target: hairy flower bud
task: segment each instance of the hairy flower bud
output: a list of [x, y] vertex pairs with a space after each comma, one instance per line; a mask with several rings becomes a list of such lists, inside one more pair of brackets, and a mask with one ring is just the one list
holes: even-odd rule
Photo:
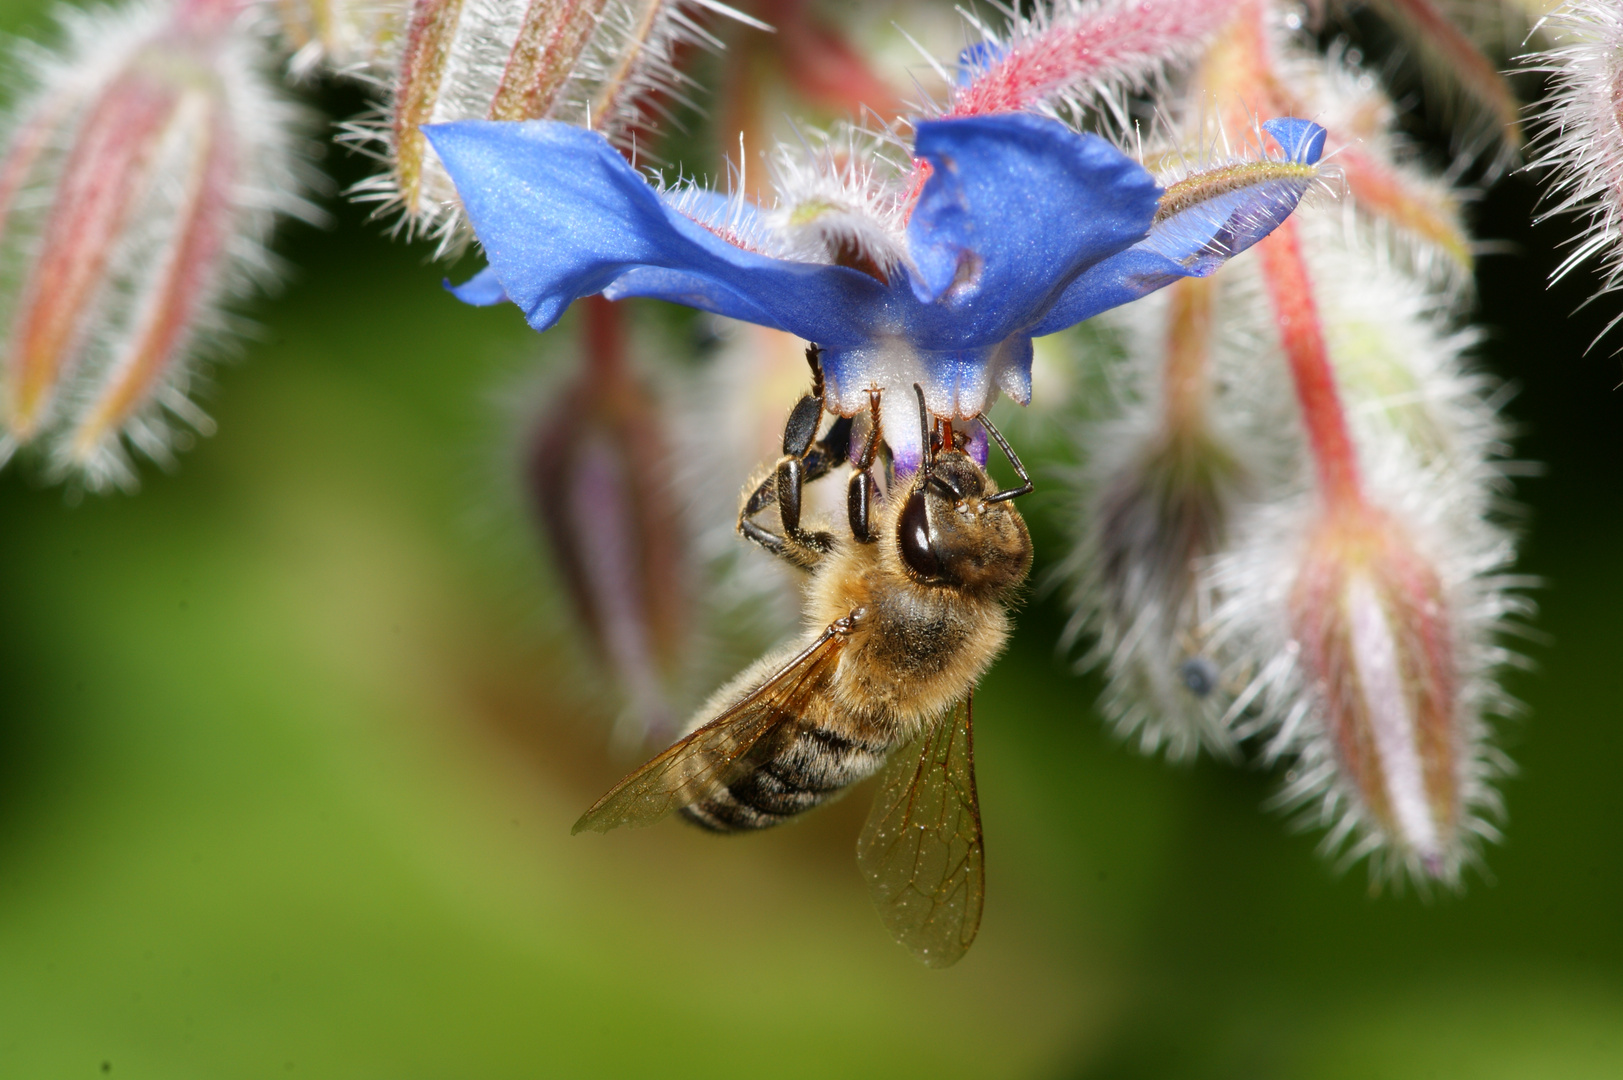
[[[1213, 564], [1209, 580], [1218, 597], [1209, 646], [1253, 676], [1231, 706], [1237, 734], [1265, 736], [1263, 760], [1289, 762], [1278, 806], [1299, 812], [1304, 826], [1328, 828], [1321, 848], [1345, 866], [1368, 856], [1373, 880], [1409, 878], [1422, 886], [1433, 881], [1454, 888], [1483, 841], [1494, 842], [1503, 807], [1490, 783], [1512, 767], [1490, 741], [1489, 715], [1515, 709], [1495, 681], [1495, 669], [1513, 658], [1494, 641], [1510, 616], [1525, 614], [1528, 608], [1506, 588], [1520, 583], [1498, 574], [1512, 553], [1502, 532], [1486, 522], [1465, 518], [1444, 492], [1411, 481], [1408, 499], [1390, 495], [1389, 510], [1366, 504], [1331, 507], [1314, 498], [1254, 507], [1236, 527], [1237, 542]], [[1398, 476], [1389, 474], [1370, 486], [1390, 493]]]
[[133, 484], [135, 478], [119, 436], [150, 458], [167, 461], [171, 439], [166, 413], [205, 433], [210, 423], [187, 398], [187, 355], [224, 325], [218, 302], [253, 285], [268, 269], [262, 245], [276, 212], [314, 215], [303, 199], [292, 127], [293, 111], [261, 76], [269, 52], [233, 2], [194, 1], [63, 15], [68, 42], [60, 55], [27, 55], [33, 84], [12, 118], [0, 179], [0, 324], [5, 344], [3, 395], [0, 406], [4, 456], [29, 445], [43, 447], [55, 472], [78, 474], [90, 488]]
[[1093, 3], [1061, 0], [1037, 5], [1029, 16], [1014, 15], [1001, 33], [965, 15], [984, 40], [964, 52], [946, 116], [965, 116], [1026, 109], [1053, 109], [1076, 104], [1110, 104], [1115, 89], [1144, 89], [1170, 66], [1190, 58], [1230, 18], [1239, 5], [1232, 0], [1103, 0]]
[[391, 88], [383, 123], [358, 122], [347, 125], [345, 141], [373, 149], [390, 164], [388, 171], [356, 186], [356, 196], [399, 211], [402, 230], [437, 237], [443, 251], [463, 239], [457, 192], [421, 130], [425, 125], [465, 119], [518, 120], [552, 119], [597, 130], [627, 150], [634, 133], [663, 109], [659, 96], [685, 102], [690, 81], [677, 69], [677, 52], [683, 44], [722, 45], [698, 21], [699, 12], [718, 13], [764, 30], [768, 27], [715, 0], [535, 0], [495, 3], [478, 0], [413, 0], [396, 48], [377, 59], [375, 77]]
[[1363, 827], [1367, 843], [1380, 841], [1431, 879], [1457, 875], [1461, 804], [1461, 740], [1457, 713], [1459, 677], [1448, 600], [1435, 569], [1417, 553], [1394, 522], [1376, 513], [1334, 515], [1315, 530], [1291, 588], [1289, 603], [1292, 631], [1329, 754], [1351, 808], [1344, 827]]
[[661, 429], [660, 414], [647, 391], [629, 369], [620, 309], [598, 297], [583, 305], [586, 325], [582, 371], [539, 420], [530, 444], [527, 466], [530, 493], [576, 614], [600, 660], [615, 674], [628, 703], [616, 737], [635, 746], [674, 735], [676, 721], [667, 687], [685, 654], [688, 635], [684, 533], [672, 500], [670, 477], [672, 463]]
[[1499, 803], [1488, 782], [1509, 766], [1490, 744], [1486, 714], [1508, 708], [1493, 670], [1511, 657], [1494, 642], [1508, 616], [1526, 612], [1502, 571], [1514, 555], [1511, 542], [1490, 517], [1502, 484], [1503, 433], [1485, 384], [1463, 368], [1458, 353], [1469, 338], [1447, 332], [1445, 306], [1336, 228], [1296, 228], [1265, 248], [1258, 267], [1279, 332], [1281, 358], [1265, 362], [1290, 371], [1300, 419], [1276, 427], [1280, 448], [1298, 467], [1266, 483], [1236, 517], [1233, 542], [1210, 564], [1209, 582], [1216, 599], [1207, 645], [1233, 669], [1252, 673], [1228, 710], [1236, 735], [1266, 737], [1264, 759], [1291, 761], [1281, 805], [1303, 809], [1308, 822], [1330, 828], [1324, 846], [1350, 862], [1369, 854], [1376, 879], [1405, 873], [1418, 882], [1454, 885], [1482, 839], [1494, 839]]
[[1203, 562], [1222, 549], [1234, 503], [1248, 485], [1249, 470], [1226, 438], [1216, 433], [1212, 398], [1219, 279], [1186, 279], [1166, 289], [1163, 338], [1148, 349], [1130, 343], [1130, 363], [1146, 351], [1159, 361], [1139, 376], [1144, 386], [1121, 418], [1087, 432], [1092, 469], [1079, 501], [1083, 540], [1063, 568], [1076, 582], [1072, 598], [1076, 608], [1067, 638], [1089, 631], [1098, 641], [1083, 663], [1104, 663], [1109, 682], [1101, 707], [1123, 737], [1137, 734], [1140, 749], [1149, 754], [1165, 746], [1169, 760], [1187, 759], [1203, 746], [1219, 757], [1234, 757], [1234, 741], [1221, 721], [1225, 704], [1217, 661], [1201, 649], [1201, 623], [1209, 613], [1200, 573]]

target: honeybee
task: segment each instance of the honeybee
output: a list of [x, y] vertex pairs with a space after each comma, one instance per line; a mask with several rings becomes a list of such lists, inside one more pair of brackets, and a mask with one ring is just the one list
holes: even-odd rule
[[[674, 811], [706, 829], [728, 832], [765, 828], [789, 820], [888, 765], [858, 845], [858, 862], [883, 919], [895, 938], [928, 966], [945, 967], [962, 957], [978, 931], [984, 897], [984, 848], [973, 772], [972, 691], [1008, 639], [1012, 595], [1027, 575], [1033, 552], [1027, 527], [1011, 500], [1033, 490], [1025, 469], [997, 429], [983, 415], [977, 420], [1008, 457], [1023, 486], [1000, 491], [946, 424], [934, 421], [917, 386], [923, 449], [922, 466], [880, 502], [872, 471], [881, 437], [875, 393], [866, 440], [851, 454], [852, 424], [838, 419], [823, 440], [813, 442], [822, 414], [820, 371], [812, 348], [814, 388], [791, 413], [778, 466], [744, 501], [739, 532], [809, 571], [806, 637], [761, 659], [711, 696], [679, 741], [625, 778], [580, 817], [574, 832], [654, 823]], [[848, 490], [849, 541], [805, 529], [800, 522], [800, 487], [849, 459], [853, 468]], [[753, 517], [774, 502], [783, 532], [773, 534]]]

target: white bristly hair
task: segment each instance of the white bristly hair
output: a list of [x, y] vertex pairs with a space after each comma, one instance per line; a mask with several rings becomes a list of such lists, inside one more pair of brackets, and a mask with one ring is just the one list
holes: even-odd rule
[[1605, 0], [1581, 0], [1563, 6], [1541, 20], [1539, 27], [1554, 43], [1554, 48], [1521, 58], [1532, 70], [1551, 73], [1552, 95], [1533, 142], [1532, 166], [1545, 173], [1551, 185], [1543, 215], [1572, 214], [1583, 220], [1583, 230], [1551, 279], [1556, 282], [1582, 265], [1597, 263], [1603, 293], [1623, 287], [1623, 132], [1620, 128], [1616, 104], [1623, 89], [1623, 9]]
[[771, 162], [776, 203], [768, 218], [785, 256], [807, 262], [868, 261], [887, 277], [907, 260], [905, 187], [907, 163], [893, 160], [888, 134], [877, 134], [849, 124], [824, 132], [805, 132], [797, 144], [779, 143]]

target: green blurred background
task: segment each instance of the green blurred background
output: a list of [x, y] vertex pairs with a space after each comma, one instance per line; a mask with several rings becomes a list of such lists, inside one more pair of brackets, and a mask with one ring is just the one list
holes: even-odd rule
[[[1476, 208], [1481, 234], [1517, 245], [1481, 265], [1485, 366], [1523, 386], [1509, 411], [1525, 427], [1517, 450], [1549, 468], [1518, 490], [1530, 510], [1522, 571], [1543, 576], [1534, 670], [1509, 679], [1531, 714], [1502, 733], [1521, 774], [1506, 783], [1508, 837], [1463, 897], [1370, 896], [1362, 867], [1340, 877], [1262, 806], [1278, 778], [1210, 765], [1174, 770], [1113, 743], [1091, 712], [1096, 684], [1073, 677], [1052, 650], [1064, 613], [1039, 597], [977, 700], [980, 781], [989, 845], [989, 902], [980, 941], [958, 968], [932, 973], [891, 943], [870, 907], [852, 855], [865, 793], [775, 833], [725, 842], [679, 826], [572, 839], [568, 825], [630, 763], [605, 745], [613, 709], [582, 669], [514, 489], [516, 410], [547, 347], [510, 310], [467, 310], [445, 297], [421, 250], [391, 243], [346, 208], [335, 231], [289, 230], [278, 247], [299, 270], [283, 294], [252, 311], [263, 331], [205, 398], [220, 427], [169, 475], [147, 468], [141, 495], [68, 503], [12, 471], [0, 483], [0, 1076], [458, 1078], [548, 1077], [1535, 1078], [1623, 1077], [1623, 749], [1618, 364], [1608, 346], [1583, 354], [1616, 302], [1571, 317], [1590, 282], [1543, 290], [1564, 225], [1529, 227], [1533, 187], [1512, 177]], [[0, 7], [7, 27], [40, 27], [37, 4]]]

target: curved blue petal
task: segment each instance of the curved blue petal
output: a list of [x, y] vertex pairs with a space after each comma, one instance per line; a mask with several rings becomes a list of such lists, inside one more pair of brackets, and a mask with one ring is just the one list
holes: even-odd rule
[[1065, 293], [1060, 301], [1031, 332], [1035, 336], [1057, 332], [1103, 312], [1140, 298], [1184, 277], [1205, 275], [1193, 274], [1183, 265], [1155, 251], [1146, 244], [1140, 244], [1102, 262], [1080, 276]]
[[[640, 297], [659, 299], [760, 325], [779, 328], [785, 328], [749, 296], [705, 275], [660, 267], [642, 266], [628, 270], [602, 291], [605, 297], [612, 300]], [[864, 332], [840, 334], [841, 327], [831, 327], [826, 330], [832, 336], [841, 337], [841, 344], [867, 339]], [[800, 336], [811, 338], [802, 332]]]
[[[573, 299], [601, 292], [636, 268], [653, 267], [676, 272], [680, 302], [729, 314], [747, 302], [751, 320], [829, 344], [856, 343], [873, 336], [872, 318], [884, 287], [864, 274], [846, 268], [778, 260], [740, 248], [667, 204], [598, 133], [555, 122], [460, 121], [423, 128], [457, 188], [498, 283], [538, 330], [552, 326]], [[643, 295], [660, 295], [645, 277]]]
[[509, 298], [492, 269], [488, 266], [460, 285], [452, 285], [449, 281], [445, 282], [446, 289], [463, 302], [472, 306], [490, 306], [509, 302]]
[[[1205, 277], [1273, 231], [1290, 215], [1317, 175], [1305, 169], [1224, 190], [1156, 221], [1146, 239], [1082, 272], [1031, 333], [1038, 336], [1056, 332], [1112, 308], [1141, 297], [1183, 277]], [[1292, 164], [1310, 166], [1317, 164], [1324, 146], [1324, 128], [1307, 121], [1282, 117], [1262, 125], [1284, 147]]]
[[1325, 128], [1311, 121], [1290, 117], [1280, 117], [1264, 122], [1261, 127], [1275, 138], [1289, 160], [1302, 164], [1317, 164], [1322, 155], [1327, 135]]
[[1147, 171], [1097, 135], [1080, 135], [1054, 120], [1021, 113], [919, 123], [914, 152], [933, 166], [908, 226], [909, 250], [917, 273], [911, 284], [920, 303], [942, 302], [957, 317], [969, 316], [984, 324], [986, 338], [1000, 338], [1031, 325], [1079, 272], [1145, 237], [1153, 221], [1161, 190]]

